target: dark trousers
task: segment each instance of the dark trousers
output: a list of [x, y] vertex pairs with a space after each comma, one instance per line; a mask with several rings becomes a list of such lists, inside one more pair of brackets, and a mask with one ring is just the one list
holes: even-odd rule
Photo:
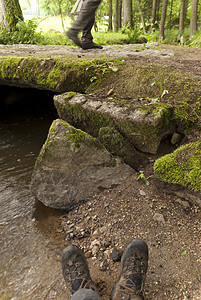
[[91, 40], [93, 40], [93, 38], [91, 34], [91, 30], [95, 21], [95, 14], [96, 10], [101, 2], [101, 0], [84, 0], [79, 13], [71, 28], [72, 29], [78, 33], [82, 31], [82, 41]]

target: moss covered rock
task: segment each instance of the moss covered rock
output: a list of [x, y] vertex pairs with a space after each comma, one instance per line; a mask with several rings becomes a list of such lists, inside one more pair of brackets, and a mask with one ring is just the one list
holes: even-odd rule
[[154, 169], [155, 174], [164, 181], [167, 182], [181, 185], [186, 187], [192, 190], [201, 192], [201, 139], [196, 142], [187, 144], [179, 148], [172, 153], [164, 156], [160, 158], [155, 162]]
[[147, 107], [141, 107], [133, 105], [128, 106], [123, 103], [99, 100], [95, 98], [84, 95], [78, 95], [70, 93], [65, 93], [54, 97], [54, 102], [60, 117], [68, 122], [77, 128], [79, 128], [97, 138], [100, 128], [105, 127], [113, 127], [135, 147], [143, 152], [156, 153], [161, 141], [164, 137], [173, 133], [175, 128], [174, 121], [171, 119], [173, 112], [171, 105], [160, 103], [153, 104]]
[[103, 75], [102, 73], [101, 64], [105, 65], [107, 60], [100, 59], [92, 60], [76, 60], [61, 58], [20, 57], [0, 57], [0, 84], [6, 84], [24, 87], [30, 87], [40, 89], [51, 90], [57, 92], [73, 91], [84, 92], [91, 83], [94, 77], [98, 80]]
[[139, 170], [139, 167], [147, 163], [147, 157], [135, 149], [135, 147], [114, 128], [112, 127], [101, 127], [99, 131], [99, 139], [100, 141], [106, 148], [109, 151], [114, 155], [121, 157], [126, 163], [132, 167], [137, 170]]
[[51, 127], [46, 141], [37, 159], [32, 176], [31, 189], [34, 194], [38, 199], [47, 206], [63, 209], [71, 209], [87, 199], [95, 193], [104, 188], [110, 188], [114, 185], [120, 184], [124, 180], [125, 180], [134, 173], [134, 169], [123, 163], [121, 159], [114, 157], [107, 151], [105, 147], [94, 138], [78, 129], [71, 126], [66, 122], [58, 119], [54, 121]]

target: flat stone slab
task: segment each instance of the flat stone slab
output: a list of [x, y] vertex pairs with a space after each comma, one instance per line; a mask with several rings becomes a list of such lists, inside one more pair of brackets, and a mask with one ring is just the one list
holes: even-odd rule
[[114, 102], [97, 100], [85, 95], [74, 95], [70, 93], [63, 93], [65, 94], [58, 95], [54, 97], [54, 102], [60, 117], [62, 119], [68, 122], [77, 128], [79, 128], [93, 136], [98, 136], [100, 128], [110, 126], [114, 127], [132, 144], [139, 150], [150, 153], [156, 153], [161, 141], [164, 137], [173, 133], [174, 131], [174, 122], [171, 122], [172, 107], [171, 106], [160, 103], [145, 108], [133, 106], [128, 107]]
[[66, 91], [75, 91], [84, 92], [91, 83], [91, 78], [94, 76], [98, 77], [100, 63], [104, 63], [103, 59], [102, 62], [86, 60], [75, 60], [67, 58], [52, 58], [30, 57], [22, 57], [2, 56], [0, 59], [0, 85], [10, 85], [25, 88], [33, 88], [53, 91], [58, 93]]

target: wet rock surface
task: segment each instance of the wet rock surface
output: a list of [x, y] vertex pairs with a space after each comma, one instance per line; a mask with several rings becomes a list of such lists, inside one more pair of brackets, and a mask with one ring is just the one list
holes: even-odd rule
[[[54, 121], [50, 129], [48, 137], [39, 155], [32, 175], [31, 190], [41, 202], [47, 206], [55, 208], [67, 209], [69, 210], [86, 200], [99, 190], [109, 188], [119, 184], [134, 173], [133, 169], [121, 161], [121, 159], [112, 156], [97, 140], [83, 132], [74, 128], [64, 121], [58, 119]], [[70, 230], [68, 233], [68, 238], [74, 237], [74, 233]], [[84, 236], [87, 232], [84, 230], [80, 230], [80, 237]]]

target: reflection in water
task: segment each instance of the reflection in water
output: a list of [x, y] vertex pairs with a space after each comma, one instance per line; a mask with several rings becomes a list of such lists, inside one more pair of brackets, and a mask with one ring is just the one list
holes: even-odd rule
[[[58, 218], [59, 212], [43, 207], [42, 204], [36, 204], [34, 199], [29, 190], [29, 184], [35, 160], [45, 140], [50, 125], [55, 115], [49, 114], [44, 115], [39, 108], [40, 113], [31, 111], [31, 115], [25, 111], [17, 111], [15, 106], [15, 111], [10, 110], [0, 115], [0, 219], [0, 271], [1, 275], [0, 286], [0, 299], [21, 299], [49, 299], [49, 290], [51, 286], [57, 284], [59, 278], [62, 283], [60, 264], [60, 250], [54, 246], [54, 232], [47, 234], [39, 228], [47, 226], [51, 230], [52, 223]], [[57, 295], [55, 290], [53, 299], [66, 299]]]

